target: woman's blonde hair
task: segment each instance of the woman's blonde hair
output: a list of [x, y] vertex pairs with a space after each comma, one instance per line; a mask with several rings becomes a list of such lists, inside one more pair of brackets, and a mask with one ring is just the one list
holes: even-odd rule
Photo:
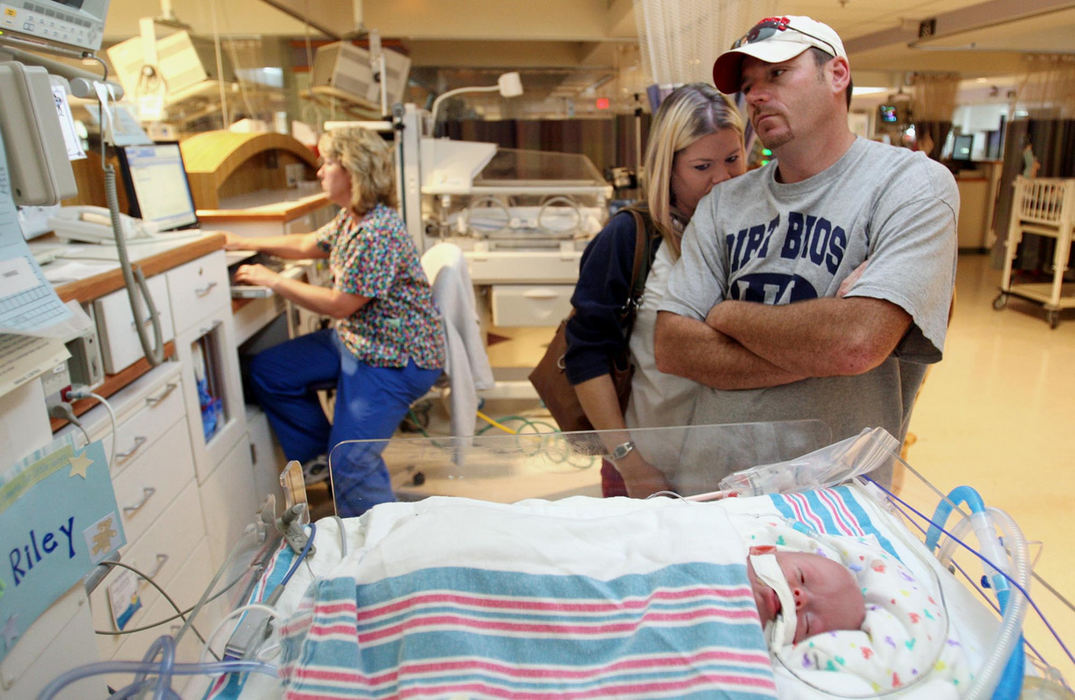
[[678, 259], [680, 251], [679, 236], [673, 224], [671, 178], [675, 155], [702, 137], [724, 129], [734, 129], [742, 138], [743, 124], [740, 114], [730, 99], [706, 83], [690, 83], [675, 89], [661, 104], [654, 117], [650, 129], [644, 163], [645, 181], [649, 211], [661, 234]]
[[351, 177], [351, 205], [357, 214], [363, 215], [379, 203], [392, 207], [397, 207], [397, 198], [393, 155], [384, 139], [372, 131], [359, 127], [342, 127], [322, 134], [318, 146], [322, 159], [333, 159], [340, 163]]

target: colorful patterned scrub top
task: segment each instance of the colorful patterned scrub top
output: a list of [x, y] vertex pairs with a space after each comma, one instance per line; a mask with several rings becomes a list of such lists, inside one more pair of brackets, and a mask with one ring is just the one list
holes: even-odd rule
[[370, 298], [369, 302], [349, 317], [338, 321], [336, 327], [339, 337], [358, 360], [377, 367], [404, 367], [411, 359], [420, 367], [428, 369], [442, 368], [444, 364], [444, 340], [439, 313], [434, 304], [431, 290], [414, 244], [397, 212], [382, 204], [378, 204], [359, 221], [345, 209], [318, 231], [317, 245], [329, 254], [329, 264], [334, 276], [334, 289]]

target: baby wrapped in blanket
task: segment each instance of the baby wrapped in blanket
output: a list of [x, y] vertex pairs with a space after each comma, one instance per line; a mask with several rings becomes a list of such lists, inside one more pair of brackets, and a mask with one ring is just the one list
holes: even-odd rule
[[[780, 697], [872, 697], [879, 693], [924, 693], [930, 697], [956, 697], [973, 679], [940, 596], [940, 586], [931, 581], [918, 581], [898, 559], [885, 551], [873, 535], [853, 537], [821, 534], [800, 523], [777, 516], [753, 516], [740, 513], [733, 517], [753, 551], [776, 551], [783, 575], [757, 605], [771, 646]], [[821, 622], [828, 629], [802, 629], [814, 623], [811, 594], [818, 586], [802, 586], [801, 577], [805, 574], [809, 585], [811, 572], [827, 589], [828, 603], [822, 607]], [[850, 594], [839, 572], [846, 572], [857, 589]], [[850, 624], [852, 615], [861, 615], [859, 624]], [[801, 683], [788, 683], [789, 675]], [[775, 579], [762, 577], [765, 584]]]
[[[819, 543], [777, 517], [767, 519], [728, 512], [718, 504], [577, 498], [506, 505], [460, 499], [432, 498], [421, 502], [384, 504], [361, 517], [343, 521], [343, 532], [329, 519], [318, 522], [317, 555], [298, 568], [278, 603], [282, 622], [278, 628], [282, 692], [291, 697], [436, 697], [695, 696], [778, 697], [786, 694], [772, 662], [786, 668], [793, 654], [809, 653], [810, 672], [823, 673], [827, 663], [856, 675], [844, 649], [803, 647], [846, 634], [862, 634], [876, 604], [861, 592], [862, 575], [875, 561], [852, 562], [852, 549]], [[811, 583], [832, 580], [845, 597], [836, 608], [850, 611], [852, 618], [823, 618], [826, 608], [796, 607], [793, 590], [778, 609], [769, 591], [781, 575], [790, 590], [805, 575]], [[271, 591], [294, 562], [294, 552], [283, 548], [262, 582], [261, 595]], [[841, 578], [820, 570], [794, 568], [803, 561], [859, 565]], [[869, 637], [855, 642], [865, 661], [885, 656]], [[774, 545], [779, 552], [749, 554], [748, 545]], [[219, 696], [227, 696], [235, 684], [219, 684]], [[803, 611], [803, 618], [780, 615], [793, 609]], [[807, 552], [807, 558], [784, 555], [787, 551]], [[771, 656], [768, 638], [780, 642]], [[845, 625], [857, 631], [835, 631]]]

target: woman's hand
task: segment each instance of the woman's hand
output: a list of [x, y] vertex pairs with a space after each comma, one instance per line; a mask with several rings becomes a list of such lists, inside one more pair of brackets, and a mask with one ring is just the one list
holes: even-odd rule
[[260, 264], [252, 265], [241, 265], [236, 272], [233, 279], [236, 283], [267, 287], [273, 289], [276, 282], [280, 279], [280, 275], [276, 272]]
[[623, 458], [613, 464], [623, 477], [629, 496], [633, 498], [645, 498], [654, 493], [672, 489], [663, 473], [644, 459], [636, 449]]

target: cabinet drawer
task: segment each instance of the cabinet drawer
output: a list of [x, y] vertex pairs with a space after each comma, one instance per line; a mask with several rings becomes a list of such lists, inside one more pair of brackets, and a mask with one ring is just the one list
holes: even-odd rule
[[111, 466], [111, 471], [114, 478], [141, 455], [147, 452], [166, 430], [185, 415], [182, 392], [179, 378], [175, 377], [155, 392], [142, 399], [141, 404], [131, 415], [120, 423], [114, 437], [116, 441], [114, 462]]
[[[100, 341], [103, 363], [106, 373], [115, 374], [132, 364], [143, 356], [144, 352], [135, 325], [126, 289], [120, 289], [96, 300], [93, 303]], [[174, 337], [172, 312], [169, 300], [168, 285], [162, 274], [147, 279], [147, 286], [160, 318], [162, 338], [165, 343]], [[152, 325], [147, 318], [143, 323], [152, 343], [153, 339]]]
[[492, 319], [493, 325], [506, 327], [517, 326], [556, 326], [571, 310], [570, 299], [574, 289], [573, 285], [492, 285], [491, 290]]
[[182, 420], [175, 423], [140, 456], [129, 464], [120, 474], [113, 477], [113, 487], [123, 522], [126, 538], [129, 543], [134, 542], [141, 536], [177, 496], [184, 484], [194, 479], [193, 459], [186, 422]]
[[231, 298], [224, 252], [220, 250], [175, 268], [165, 273], [173, 307], [175, 330], [180, 334], [222, 307], [230, 309]]
[[[174, 501], [145, 533], [144, 537], [127, 545], [121, 552], [121, 562], [139, 570], [165, 590], [182, 609], [195, 603], [214, 572], [203, 560], [196, 567], [185, 566], [188, 560], [205, 538], [200, 502], [195, 484], [191, 480]], [[114, 630], [108, 596], [108, 587], [124, 569], [115, 568], [91, 594], [92, 615], [96, 630]], [[132, 629], [168, 616], [176, 612], [168, 606], [169, 613], [154, 617], [147, 613], [161, 597], [158, 590], [141, 578], [138, 582], [138, 590], [141, 606], [130, 618], [124, 629]], [[103, 658], [113, 658], [121, 646], [128, 648], [124, 637], [98, 635], [98, 648]], [[197, 585], [179, 587], [176, 583], [185, 568], [194, 568], [199, 577]], [[155, 629], [133, 635], [132, 640], [141, 636], [145, 639], [143, 649], [165, 630]], [[131, 656], [132, 660], [143, 656], [139, 653]]]
[[465, 252], [472, 284], [532, 284], [539, 285], [573, 284], [577, 279], [582, 252], [566, 247], [562, 250], [550, 251], [545, 250], [515, 251], [498, 251], [474, 250]]
[[210, 540], [211, 564], [214, 569], [222, 565], [228, 553], [241, 536], [247, 525], [255, 521], [257, 512], [267, 494], [256, 492], [249, 442], [241, 439], [224, 458], [212, 474], [200, 487], [200, 494], [205, 520], [206, 531], [211, 534]]

